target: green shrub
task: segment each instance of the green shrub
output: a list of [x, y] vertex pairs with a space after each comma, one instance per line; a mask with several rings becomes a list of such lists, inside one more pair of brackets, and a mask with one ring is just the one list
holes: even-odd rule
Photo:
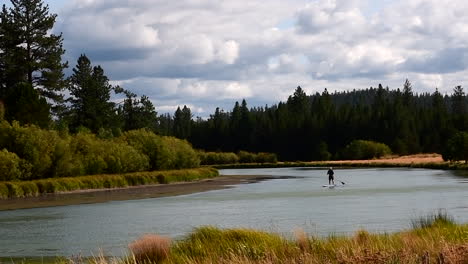
[[372, 141], [360, 140], [355, 140], [348, 144], [342, 152], [342, 158], [346, 159], [355, 160], [360, 160], [378, 158], [386, 155], [390, 155], [391, 151], [389, 147], [385, 144]]
[[147, 170], [150, 166], [148, 156], [142, 153], [122, 140], [109, 140], [97, 138], [94, 134], [86, 133], [79, 133], [72, 139], [71, 146], [72, 150], [75, 154], [75, 160], [77, 160], [75, 171], [83, 172], [82, 174], [90, 175], [106, 173], [120, 173], [133, 172]]
[[444, 160], [449, 161], [457, 161], [462, 160], [466, 162], [464, 163], [468, 163], [468, 133], [466, 132], [457, 132], [453, 137], [449, 139], [442, 154]]
[[24, 192], [22, 188], [17, 183], [11, 182], [6, 182], [6, 185], [8, 189], [8, 197], [13, 198], [19, 198], [24, 197]]
[[33, 125], [27, 126], [20, 126], [19, 123], [15, 122], [11, 125], [3, 121], [0, 127], [0, 148], [4, 148], [11, 152], [17, 154], [20, 158], [25, 160], [31, 164], [31, 175], [24, 174], [23, 179], [41, 178], [49, 175], [53, 164], [53, 155], [55, 148], [55, 144], [59, 141], [59, 137], [56, 131], [41, 129]]
[[198, 155], [200, 160], [200, 164], [203, 165], [210, 165], [229, 164], [234, 164], [239, 162], [239, 158], [235, 153], [229, 152], [210, 152], [198, 151]]
[[244, 151], [239, 151], [237, 155], [238, 155], [240, 164], [241, 163], [254, 163], [256, 159], [256, 155], [252, 153]]
[[37, 185], [33, 182], [17, 182], [19, 183], [15, 183], [22, 189], [23, 195], [25, 197], [35, 197], [39, 195], [39, 189]]
[[121, 139], [142, 153], [149, 157], [150, 169], [155, 170], [160, 170], [177, 169], [198, 167], [200, 163], [199, 157], [187, 141], [178, 139], [173, 137], [162, 137], [157, 135], [150, 131], [143, 129], [125, 132], [122, 136]]
[[150, 169], [153, 170], [161, 169], [161, 164], [163, 161], [163, 156], [167, 155], [162, 143], [162, 137], [159, 136], [146, 129], [140, 129], [126, 132], [119, 138], [140, 152], [148, 156], [150, 164]]
[[53, 155], [53, 164], [50, 177], [69, 177], [74, 176], [81, 175], [85, 174], [85, 170], [81, 160], [77, 158], [71, 147], [71, 142], [72, 140], [70, 136], [66, 135], [57, 142]]
[[277, 155], [273, 153], [267, 153], [261, 152], [256, 155], [255, 161], [258, 163], [277, 163]]
[[8, 186], [4, 183], [0, 182], [0, 199], [5, 199], [9, 198], [9, 193]]
[[21, 179], [23, 174], [21, 167], [21, 159], [14, 153], [9, 152], [5, 149], [3, 149], [0, 153], [0, 181], [8, 181]]

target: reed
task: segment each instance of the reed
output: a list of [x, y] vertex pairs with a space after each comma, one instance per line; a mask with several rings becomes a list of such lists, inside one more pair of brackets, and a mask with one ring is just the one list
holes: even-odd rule
[[183, 182], [194, 181], [203, 179], [216, 177], [219, 175], [217, 170], [212, 168], [198, 168], [194, 169], [172, 170], [164, 171], [140, 172], [121, 174], [110, 174], [63, 178], [56, 178], [28, 181], [4, 182], [0, 182], [0, 199], [17, 198], [37, 196], [43, 194], [47, 194], [65, 192], [88, 189], [119, 188], [133, 186], [155, 184], [164, 184], [176, 182]]

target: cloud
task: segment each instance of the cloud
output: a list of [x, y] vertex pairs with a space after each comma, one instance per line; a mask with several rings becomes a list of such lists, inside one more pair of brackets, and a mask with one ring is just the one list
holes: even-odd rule
[[[149, 95], [162, 109], [172, 109], [178, 105], [191, 105], [207, 117], [218, 106], [231, 110], [234, 101], [246, 98], [250, 106], [276, 103], [287, 98], [299, 84], [309, 93], [321, 92], [326, 86], [329, 90], [362, 89], [382, 83], [392, 88], [401, 87], [406, 77], [412, 81], [415, 91], [427, 92], [439, 87], [440, 92], [449, 91], [466, 78], [468, 58], [468, 2], [460, 0], [389, 0], [376, 2], [369, 0], [247, 0], [243, 1], [189, 0], [172, 1], [156, 0], [76, 0], [62, 10], [54, 30], [63, 33], [68, 59], [73, 66], [80, 53], [86, 53], [94, 64], [101, 64], [111, 79], [136, 93]], [[371, 3], [375, 12], [369, 14], [368, 7]]]

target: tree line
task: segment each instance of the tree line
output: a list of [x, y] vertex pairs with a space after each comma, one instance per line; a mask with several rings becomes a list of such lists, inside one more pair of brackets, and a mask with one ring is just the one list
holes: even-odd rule
[[451, 139], [456, 135], [466, 133], [468, 128], [467, 99], [461, 86], [455, 87], [452, 95], [442, 95], [437, 89], [432, 93], [415, 94], [410, 81], [406, 80], [402, 89], [391, 90], [380, 85], [376, 88], [329, 93], [326, 88], [323, 92], [309, 95], [299, 86], [287, 101], [270, 106], [248, 108], [245, 99], [240, 104], [236, 102], [232, 111], [226, 112], [218, 108], [207, 120], [199, 119], [191, 122], [191, 134], [187, 138], [195, 147], [213, 151], [232, 151], [245, 150], [255, 152], [270, 152], [278, 154], [278, 159], [287, 161], [302, 160], [320, 160], [350, 158], [349, 145], [357, 140], [380, 142], [390, 147], [393, 153], [402, 155], [425, 152], [430, 153], [441, 153], [448, 159], [465, 159], [449, 153], [460, 153], [460, 140], [468, 137], [458, 136], [456, 141]]
[[[11, 0], [11, 8], [3, 5], [0, 15], [0, 117], [10, 122], [16, 121], [20, 124], [32, 124], [45, 128], [76, 133], [85, 128], [103, 138], [119, 137], [126, 131], [145, 128], [158, 134], [186, 139], [198, 149], [237, 153], [242, 150], [258, 153], [263, 152], [276, 153], [279, 160], [315, 160], [338, 159], [350, 155], [348, 144], [356, 140], [381, 142], [397, 154], [408, 154], [422, 152], [442, 152], [447, 159], [468, 159], [459, 155], [468, 137], [467, 99], [461, 86], [455, 87], [452, 95], [442, 95], [437, 89], [432, 93], [414, 94], [411, 83], [407, 79], [401, 90], [380, 86], [376, 88], [331, 93], [326, 89], [322, 92], [309, 95], [299, 86], [287, 100], [270, 106], [248, 108], [246, 100], [235, 102], [233, 109], [228, 111], [219, 108], [207, 119], [195, 118], [187, 106], [179, 107], [174, 114], [158, 114], [150, 99], [144, 95], [139, 96], [119, 86], [112, 85], [101, 66], [92, 64], [91, 60], [84, 54], [79, 57], [70, 76], [66, 77], [64, 71], [69, 65], [61, 60], [65, 52], [63, 48], [63, 36], [50, 33], [58, 16], [49, 13], [49, 7], [40, 0]], [[125, 99], [117, 103], [111, 100], [112, 96], [118, 94]]]

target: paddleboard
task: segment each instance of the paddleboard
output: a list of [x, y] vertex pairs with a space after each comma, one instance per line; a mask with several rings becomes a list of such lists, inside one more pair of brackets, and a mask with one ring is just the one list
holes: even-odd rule
[[337, 186], [336, 184], [334, 185], [322, 185], [322, 187], [324, 187], [333, 188]]

